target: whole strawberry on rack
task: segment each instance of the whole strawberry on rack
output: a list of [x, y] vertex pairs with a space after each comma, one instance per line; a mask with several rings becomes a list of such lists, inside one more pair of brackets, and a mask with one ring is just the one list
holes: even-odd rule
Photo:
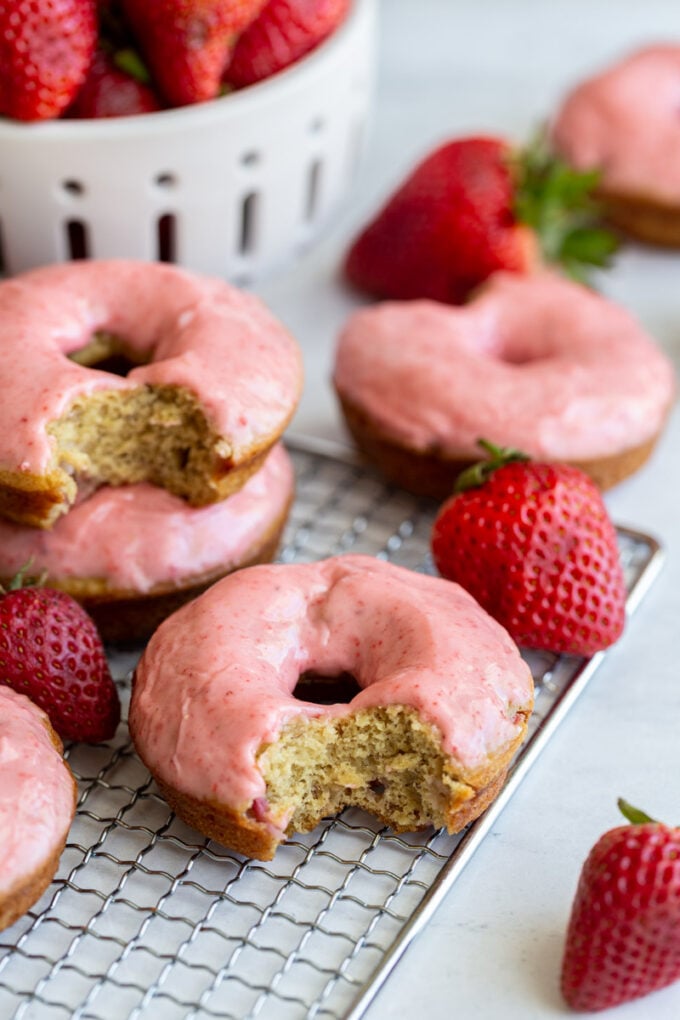
[[607, 266], [617, 246], [614, 236], [601, 225], [599, 207], [594, 197], [598, 172], [577, 172], [551, 153], [542, 135], [524, 149], [516, 149], [503, 137], [475, 136], [448, 141], [421, 161], [349, 248], [345, 263], [345, 275], [355, 287], [379, 297], [401, 300], [423, 298], [458, 304], [495, 271], [505, 270], [523, 273], [531, 271], [539, 262], [561, 265], [568, 274], [583, 281], [593, 267]]
[[454, 495], [442, 505], [433, 527], [431, 541], [434, 563], [443, 576], [460, 584], [524, 647], [588, 656], [616, 642], [624, 627], [626, 590], [617, 548], [616, 533], [596, 485], [577, 467], [528, 460], [524, 454], [483, 441], [479, 444], [490, 456], [459, 475]]
[[92, 620], [81, 606], [67, 593], [37, 586], [21, 587], [23, 579], [20, 573], [8, 590], [0, 593], [0, 682], [25, 695], [47, 714], [53, 727], [62, 739], [96, 743], [114, 736], [120, 717], [120, 705], [117, 691], [111, 676], [100, 637]]
[[594, 846], [583, 866], [569, 922], [561, 975], [561, 989], [567, 1003], [577, 1011], [596, 1011], [606, 1009], [654, 992], [680, 979], [680, 828], [662, 824], [620, 799], [619, 808], [630, 823], [607, 831]]

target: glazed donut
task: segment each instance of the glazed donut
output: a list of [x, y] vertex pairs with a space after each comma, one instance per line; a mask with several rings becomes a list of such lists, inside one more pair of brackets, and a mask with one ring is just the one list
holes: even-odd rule
[[678, 97], [680, 93], [680, 45], [666, 44], [641, 49], [578, 86], [568, 95], [556, 116], [552, 131], [555, 148], [567, 161], [580, 170], [599, 169], [601, 173], [599, 189], [611, 221], [631, 235], [644, 241], [672, 247], [680, 246], [680, 124], [678, 120]]
[[675, 389], [671, 363], [627, 312], [582, 286], [546, 271], [529, 276], [507, 273], [495, 274], [469, 305], [457, 309], [430, 302], [386, 303], [359, 311], [351, 317], [339, 341], [333, 380], [348, 426], [362, 452], [393, 481], [415, 492], [442, 499], [450, 494], [459, 471], [480, 458], [479, 438], [518, 448], [535, 458], [568, 462], [586, 471], [601, 488], [608, 488], [638, 468], [648, 458], [668, 412]]
[[0, 848], [0, 930], [7, 928], [26, 912], [40, 897], [52, 880], [75, 812], [76, 802], [76, 786], [70, 770], [62, 756], [62, 746], [45, 713], [24, 696], [0, 683]]
[[241, 490], [220, 503], [196, 509], [164, 490], [145, 483], [115, 488], [103, 487], [59, 519], [51, 530], [36, 529], [0, 519], [0, 580], [5, 584], [29, 563], [31, 575], [45, 575], [45, 585], [65, 591], [79, 601], [92, 616], [104, 641], [122, 642], [148, 637], [161, 620], [223, 575], [244, 566], [270, 561], [274, 557], [293, 497], [294, 485], [293, 466], [280, 443], [269, 453], [261, 469], [247, 481]]
[[[301, 359], [294, 341], [254, 296], [236, 290], [220, 280], [200, 277], [171, 265], [123, 261], [76, 262], [39, 269], [0, 283], [0, 328], [3, 338], [0, 384], [4, 396], [0, 413], [0, 515], [28, 525], [49, 526], [74, 503], [79, 486], [86, 493], [102, 484], [117, 485], [149, 481], [198, 506], [217, 501], [236, 491], [259, 466], [293, 414], [301, 386]], [[81, 364], [118, 353], [137, 365], [124, 377]]]
[[[459, 586], [362, 555], [345, 555], [306, 565], [257, 566], [228, 576], [159, 626], [136, 670], [128, 725], [137, 750], [176, 814], [203, 833], [246, 855], [269, 860], [286, 834], [313, 829], [324, 816], [351, 804], [370, 810], [397, 831], [416, 830], [431, 824], [457, 831], [478, 815], [499, 792], [512, 756], [522, 740], [533, 701], [532, 675], [506, 632]], [[311, 673], [328, 677], [351, 673], [362, 690], [349, 702], [324, 705], [297, 699], [294, 692], [300, 676]]]

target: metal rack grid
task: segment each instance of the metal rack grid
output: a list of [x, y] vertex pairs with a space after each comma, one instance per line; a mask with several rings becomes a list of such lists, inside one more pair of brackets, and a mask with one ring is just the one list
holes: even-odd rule
[[[201, 837], [172, 815], [134, 751], [125, 724], [107, 746], [72, 745], [67, 754], [79, 784], [78, 812], [55, 881], [32, 911], [0, 936], [0, 1016], [22, 1018], [163, 1018], [262, 1018], [282, 1020], [317, 1017], [358, 1020], [416, 933], [428, 920], [603, 657], [601, 653], [588, 661], [542, 654], [529, 660], [537, 683], [536, 707], [527, 741], [499, 798], [476, 823], [458, 836], [429, 832], [396, 836], [365, 813], [352, 809], [280, 847], [273, 862], [249, 861]], [[293, 450], [299, 490], [280, 556], [286, 562], [308, 561], [347, 550], [374, 554], [413, 569], [430, 570], [427, 540], [435, 506], [384, 484], [366, 468], [309, 445]], [[661, 565], [660, 549], [651, 538], [622, 528], [618, 535], [629, 588], [629, 612], [635, 608]], [[112, 666], [126, 707], [135, 652], [113, 651]]]

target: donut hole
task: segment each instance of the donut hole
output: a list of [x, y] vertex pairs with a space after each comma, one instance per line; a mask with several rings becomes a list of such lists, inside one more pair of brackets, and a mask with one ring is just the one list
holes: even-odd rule
[[365, 709], [335, 717], [306, 718], [300, 716], [284, 727], [277, 741], [262, 750], [258, 758], [258, 765], [266, 782], [266, 796], [271, 812], [289, 818], [288, 831], [311, 831], [323, 816], [335, 814], [350, 805], [364, 809], [378, 816], [397, 831], [412, 831], [433, 824], [438, 828], [446, 824], [451, 814], [477, 792], [457, 774], [451, 759], [444, 754], [438, 732], [411, 708], [399, 704]]
[[123, 377], [127, 376], [132, 369], [142, 364], [147, 363], [147, 359], [141, 358], [139, 352], [135, 352], [120, 338], [105, 332], [96, 332], [88, 344], [68, 354], [69, 359], [84, 367], [93, 368]]
[[293, 693], [294, 697], [303, 701], [316, 704], [326, 705], [350, 702], [361, 690], [360, 686], [354, 677], [348, 673], [344, 673], [334, 676], [325, 676], [311, 672], [301, 674]]

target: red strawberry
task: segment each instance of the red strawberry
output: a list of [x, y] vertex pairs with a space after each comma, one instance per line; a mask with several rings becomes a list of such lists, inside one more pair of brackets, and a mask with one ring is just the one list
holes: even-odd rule
[[505, 451], [484, 442], [491, 459], [464, 472], [458, 479], [456, 494], [441, 507], [432, 530], [432, 554], [441, 575], [460, 584], [523, 646], [588, 656], [618, 640], [624, 626], [626, 590], [614, 530], [597, 487], [582, 471], [570, 466], [530, 461], [515, 451]]
[[549, 154], [541, 141], [521, 152], [514, 152], [507, 140], [491, 137], [471, 137], [448, 142], [421, 162], [351, 246], [345, 264], [346, 277], [357, 287], [377, 296], [396, 299], [426, 298], [458, 304], [496, 270], [528, 272], [542, 256], [546, 261], [560, 263], [573, 275], [583, 279], [583, 265], [605, 265], [616, 246], [611, 234], [596, 227], [596, 210], [591, 195], [598, 175], [575, 172]]
[[680, 979], [680, 828], [665, 826], [619, 800], [619, 807], [633, 824], [621, 826], [604, 834], [593, 848], [583, 867], [573, 906], [567, 935], [561, 981], [562, 992], [568, 1004], [578, 1011], [602, 1010], [656, 991]]
[[124, 13], [142, 51], [153, 77], [165, 99], [172, 105], [183, 105], [212, 99], [219, 94], [223, 72], [231, 52], [235, 36], [245, 28], [261, 9], [263, 0], [121, 0]]
[[27, 696], [47, 713], [54, 728], [63, 739], [99, 742], [112, 737], [120, 719], [120, 704], [96, 627], [82, 607], [65, 593], [45, 588], [28, 587], [9, 591], [0, 598], [0, 682]]
[[94, 0], [0, 0], [0, 114], [26, 121], [42, 120], [56, 117], [69, 105], [85, 77], [95, 50], [97, 31]]
[[98, 51], [90, 68], [89, 72], [74, 101], [67, 111], [69, 117], [78, 118], [105, 118], [134, 115], [158, 111], [162, 108], [152, 88], [119, 68], [108, 54]]
[[345, 18], [350, 6], [350, 0], [269, 0], [261, 14], [239, 38], [225, 75], [225, 80], [236, 88], [252, 84], [273, 75], [298, 60], [331, 34]]

